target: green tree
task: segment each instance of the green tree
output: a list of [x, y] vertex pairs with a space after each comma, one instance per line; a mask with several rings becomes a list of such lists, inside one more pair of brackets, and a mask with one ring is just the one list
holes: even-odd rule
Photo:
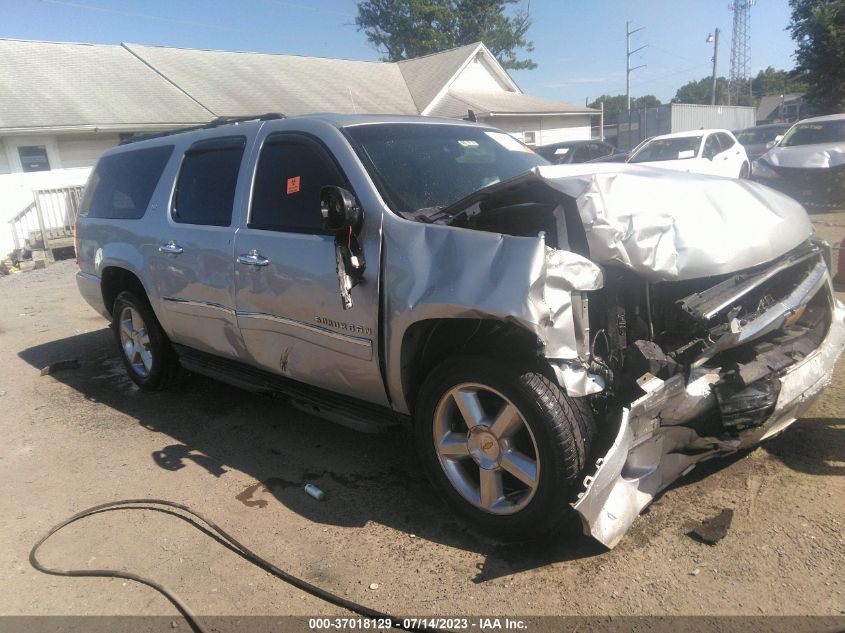
[[[710, 76], [697, 80], [693, 80], [682, 86], [678, 89], [673, 100], [680, 103], [701, 104], [711, 104], [712, 96], [712, 77]], [[716, 105], [724, 105], [728, 103], [728, 80], [723, 77], [718, 77], [716, 84]], [[734, 105], [749, 105], [741, 102], [738, 104], [734, 103]], [[743, 90], [742, 93], [747, 96], [747, 90]]]
[[788, 28], [797, 46], [795, 56], [797, 63], [798, 77], [807, 83], [806, 98], [809, 107], [816, 113], [837, 113], [845, 110], [845, 0], [790, 0], [791, 22]]
[[386, 51], [385, 60], [396, 61], [416, 57], [480, 41], [484, 43], [504, 67], [510, 69], [536, 69], [536, 63], [529, 58], [518, 59], [518, 51], [533, 52], [533, 43], [525, 38], [531, 23], [528, 12], [520, 7], [509, 13], [505, 10], [512, 5], [519, 5], [521, 0], [365, 0], [357, 4], [358, 13], [355, 22], [359, 31], [364, 31], [368, 40], [380, 50]]
[[804, 93], [807, 89], [806, 83], [799, 78], [794, 71], [777, 70], [770, 66], [765, 69], [760, 71], [752, 80], [752, 95], [758, 99], [767, 95], [771, 95], [789, 93]]
[[[605, 121], [610, 122], [616, 121], [619, 114], [626, 111], [626, 95], [602, 95], [587, 106], [598, 110], [604, 101]], [[632, 110], [658, 106], [661, 103], [659, 99], [653, 95], [646, 95], [636, 98], [632, 98], [631, 103]]]

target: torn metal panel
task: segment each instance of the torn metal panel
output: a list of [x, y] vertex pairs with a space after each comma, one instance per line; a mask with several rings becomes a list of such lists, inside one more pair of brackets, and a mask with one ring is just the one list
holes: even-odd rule
[[[544, 345], [546, 358], [578, 360], [578, 340], [584, 336], [577, 333], [573, 313], [573, 292], [599, 289], [603, 282], [602, 271], [597, 265], [574, 253], [548, 248], [543, 237], [520, 237], [433, 224], [422, 224], [392, 216], [384, 219], [391, 226], [384, 231], [386, 334], [390, 366], [399, 368], [403, 335], [412, 324], [428, 319], [453, 318], [491, 318], [514, 323], [534, 334]], [[407, 413], [399, 371], [387, 371], [392, 400], [403, 413]]]
[[804, 412], [831, 381], [834, 364], [845, 346], [845, 305], [836, 301], [830, 328], [821, 345], [801, 361], [794, 364], [778, 376], [779, 391], [773, 411], [763, 424], [732, 434], [702, 436], [691, 427], [681, 424], [695, 418], [696, 414], [711, 409], [714, 401], [713, 386], [718, 378], [718, 370], [695, 369], [685, 385], [681, 375], [646, 385], [647, 393], [624, 410], [615, 441], [607, 453], [597, 461], [595, 473], [584, 479], [585, 490], [573, 505], [580, 516], [586, 532], [611, 549], [616, 545], [639, 514], [659, 492], [702, 460], [754, 445], [784, 430]]
[[551, 366], [560, 385], [564, 387], [567, 394], [573, 397], [581, 397], [591, 395], [602, 392], [606, 387], [604, 378], [594, 373], [590, 372], [581, 365], [576, 363], [550, 361]]

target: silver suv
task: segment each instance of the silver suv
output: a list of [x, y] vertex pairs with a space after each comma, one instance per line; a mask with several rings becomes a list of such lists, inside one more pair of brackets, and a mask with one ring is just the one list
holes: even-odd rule
[[758, 443], [788, 427], [828, 383], [845, 337], [845, 311], [832, 294], [828, 247], [815, 239], [807, 215], [796, 201], [756, 183], [615, 164], [553, 166], [504, 132], [474, 123], [427, 118], [316, 115], [216, 122], [203, 128], [132, 142], [104, 153], [87, 184], [77, 229], [78, 286], [88, 302], [110, 320], [128, 374], [142, 390], [162, 389], [185, 368], [257, 392], [284, 394], [293, 404], [363, 431], [378, 431], [402, 423], [411, 428], [429, 478], [447, 503], [468, 522], [502, 537], [518, 538], [555, 529], [575, 509], [587, 532], [611, 548], [657, 493], [702, 460]]

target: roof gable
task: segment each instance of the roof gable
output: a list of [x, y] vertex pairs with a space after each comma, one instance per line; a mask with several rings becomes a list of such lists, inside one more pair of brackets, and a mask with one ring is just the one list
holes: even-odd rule
[[428, 106], [455, 75], [476, 53], [482, 45], [478, 42], [472, 44], [412, 59], [400, 61], [397, 65], [401, 71], [410, 93], [419, 112], [423, 111]]

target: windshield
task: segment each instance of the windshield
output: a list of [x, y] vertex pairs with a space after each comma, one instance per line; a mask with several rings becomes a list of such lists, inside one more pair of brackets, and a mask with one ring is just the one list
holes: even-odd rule
[[654, 139], [641, 146], [630, 158], [628, 162], [635, 163], [687, 159], [693, 158], [697, 155], [702, 136], [689, 136], [687, 137], [665, 138]]
[[845, 142], [845, 120], [834, 120], [832, 121], [827, 121], [800, 123], [793, 126], [784, 136], [779, 146], [784, 147], [828, 143], [840, 143]]
[[377, 179], [395, 211], [411, 213], [433, 207], [445, 207], [484, 187], [506, 180], [548, 162], [508, 134], [494, 130], [459, 125], [398, 123], [361, 125], [345, 128], [346, 132], [358, 146], [368, 167], [376, 172]]
[[774, 140], [777, 135], [783, 134], [788, 127], [766, 127], [764, 128], [750, 128], [739, 132], [736, 136], [739, 143], [744, 144], [765, 144]]

